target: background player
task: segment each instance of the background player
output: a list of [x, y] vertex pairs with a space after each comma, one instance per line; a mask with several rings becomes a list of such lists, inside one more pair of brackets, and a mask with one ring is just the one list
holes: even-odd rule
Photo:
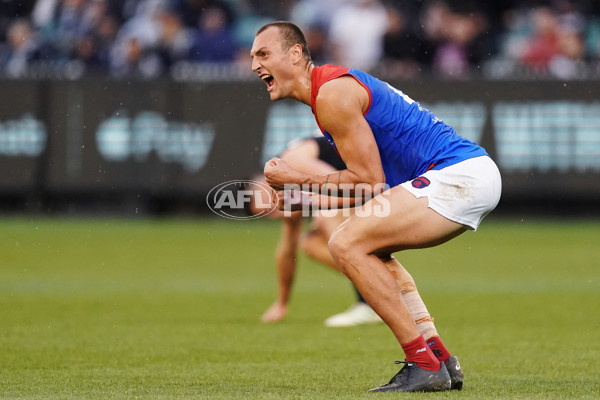
[[[331, 234], [338, 225], [346, 219], [341, 213], [334, 210], [316, 212], [312, 217], [312, 225], [309, 231], [302, 235], [303, 218], [300, 212], [293, 213], [289, 216], [284, 216], [282, 211], [276, 210], [268, 216], [282, 219], [282, 234], [275, 253], [275, 258], [278, 281], [278, 295], [276, 300], [262, 315], [261, 320], [265, 322], [276, 322], [284, 318], [287, 313], [297, 262], [297, 251], [300, 247], [308, 256], [334, 269], [335, 263], [327, 246]], [[339, 156], [323, 136], [293, 141], [280, 157], [296, 169], [300, 171], [319, 171], [319, 173], [329, 173], [339, 169], [345, 169], [345, 165]], [[380, 318], [365, 301], [355, 287], [357, 301], [347, 311], [332, 316], [326, 319], [325, 325], [332, 327], [341, 327], [377, 323], [382, 322]], [[263, 199], [261, 204], [267, 204], [271, 199]], [[255, 192], [265, 194], [264, 190]], [[251, 209], [250, 212], [257, 213]]]

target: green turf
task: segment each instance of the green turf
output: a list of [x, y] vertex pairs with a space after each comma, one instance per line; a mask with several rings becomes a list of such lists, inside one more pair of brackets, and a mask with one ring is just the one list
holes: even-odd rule
[[108, 220], [6, 219], [0, 222], [0, 399], [361, 399], [383, 398], [540, 399], [600, 399], [600, 224], [596, 222], [516, 221], [486, 221], [478, 233], [468, 233], [441, 247], [396, 254], [412, 273], [449, 349], [459, 355], [466, 375], [464, 391], [429, 394], [366, 394], [365, 390], [386, 382], [398, 370], [393, 361], [404, 357], [391, 334], [384, 325], [335, 329], [323, 327], [323, 319], [348, 307], [353, 297], [347, 280], [302, 256], [290, 313], [284, 322], [270, 326], [259, 322], [259, 316], [274, 298], [275, 284], [272, 254], [280, 228], [274, 221], [235, 222], [197, 219], [189, 220]]

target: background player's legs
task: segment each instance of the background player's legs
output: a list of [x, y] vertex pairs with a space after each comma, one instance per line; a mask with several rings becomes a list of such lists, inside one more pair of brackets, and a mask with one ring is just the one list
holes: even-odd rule
[[296, 267], [297, 249], [302, 227], [302, 218], [298, 215], [282, 218], [282, 233], [275, 252], [275, 262], [277, 274], [278, 288], [278, 295], [276, 300], [263, 314], [261, 318], [262, 322], [274, 322], [279, 321], [284, 318], [287, 313], [287, 306], [291, 295], [291, 291]]
[[300, 247], [303, 251], [306, 254], [311, 258], [332, 268], [338, 270], [330, 253], [327, 245], [329, 238], [327, 234], [315, 227], [303, 234], [300, 240]]

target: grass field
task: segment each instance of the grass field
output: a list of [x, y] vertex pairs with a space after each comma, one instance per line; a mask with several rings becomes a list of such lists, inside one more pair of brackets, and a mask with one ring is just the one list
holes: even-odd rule
[[464, 391], [429, 394], [366, 394], [365, 390], [386, 382], [398, 371], [393, 361], [404, 357], [388, 329], [383, 325], [347, 328], [325, 328], [323, 319], [348, 307], [353, 299], [349, 283], [342, 277], [302, 256], [291, 309], [285, 321], [271, 326], [259, 322], [259, 316], [275, 297], [275, 280], [272, 256], [280, 228], [275, 221], [230, 222], [223, 220], [4, 219], [0, 224], [0, 399], [367, 399], [380, 398], [541, 399], [600, 399], [600, 224], [596, 222], [487, 220], [478, 232], [466, 234], [438, 248], [397, 254], [398, 259], [411, 271], [449, 349], [459, 356], [466, 375]]

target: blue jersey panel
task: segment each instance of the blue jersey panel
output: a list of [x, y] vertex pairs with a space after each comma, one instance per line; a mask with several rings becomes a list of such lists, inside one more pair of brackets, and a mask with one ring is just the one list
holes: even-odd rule
[[[440, 120], [436, 116], [396, 88], [361, 71], [351, 68], [348, 73], [352, 75], [370, 91], [371, 105], [365, 116], [377, 143], [387, 183], [392, 187], [415, 178], [432, 168], [440, 169], [474, 157], [488, 155], [483, 148], [457, 134], [454, 129]], [[326, 134], [327, 138], [332, 142], [330, 134]]]

